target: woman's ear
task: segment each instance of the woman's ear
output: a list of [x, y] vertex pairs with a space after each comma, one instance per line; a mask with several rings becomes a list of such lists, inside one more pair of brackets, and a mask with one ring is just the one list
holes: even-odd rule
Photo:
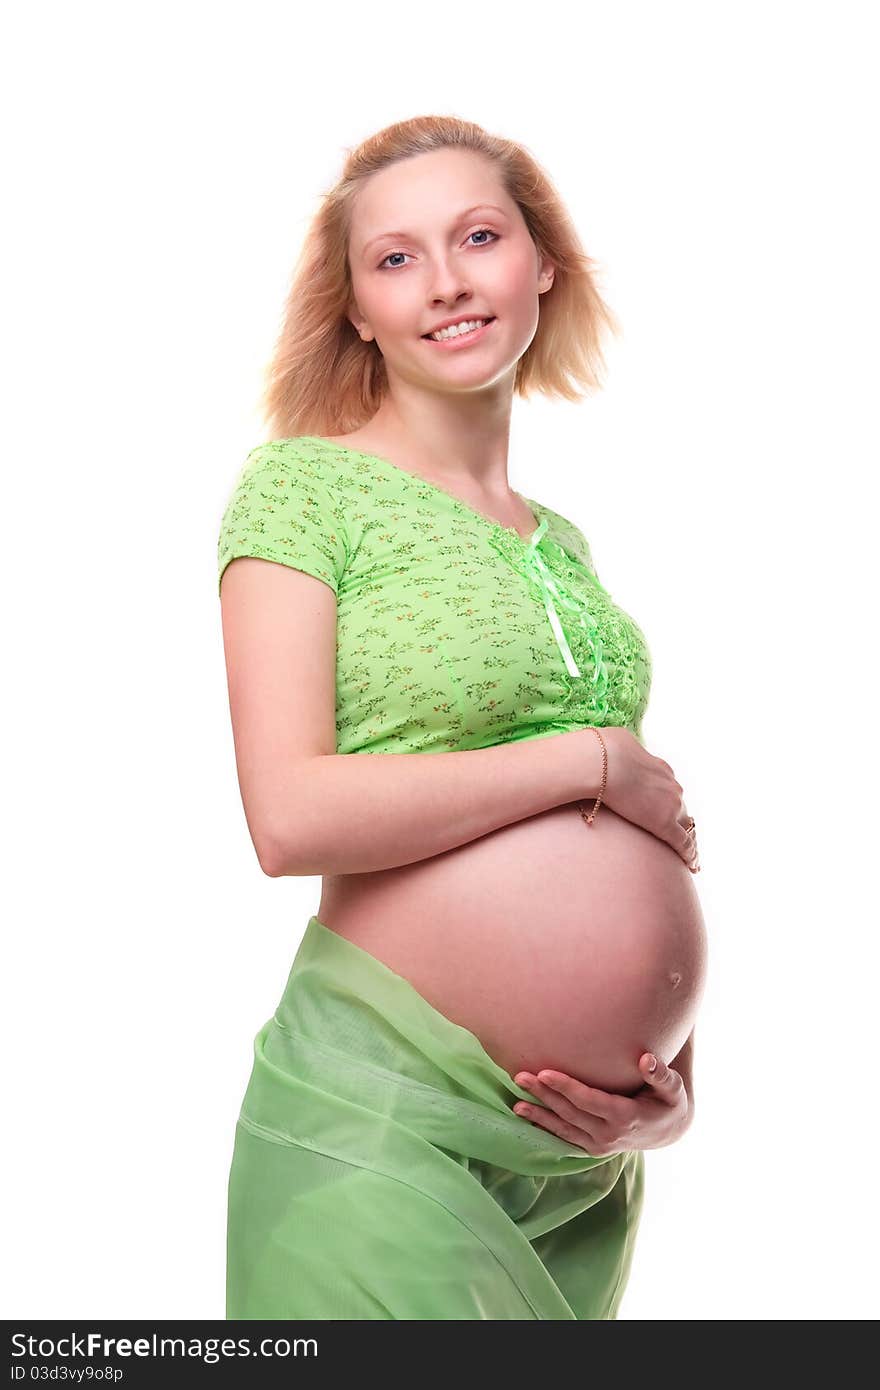
[[351, 305], [346, 315], [360, 337], [366, 342], [371, 341], [373, 336], [372, 332], [360, 313], [357, 305]]
[[555, 266], [549, 259], [543, 258], [541, 259], [538, 283], [538, 293], [544, 293], [552, 287], [555, 277]]
[[538, 291], [539, 295], [544, 295], [550, 288], [551, 290], [556, 277], [556, 268], [552, 261], [538, 251]]

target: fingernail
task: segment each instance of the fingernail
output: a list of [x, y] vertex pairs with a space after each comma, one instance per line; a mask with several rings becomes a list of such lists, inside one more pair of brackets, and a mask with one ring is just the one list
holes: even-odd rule
[[649, 1054], [650, 1060], [648, 1067], [648, 1071], [652, 1073], [656, 1070], [657, 1064], [657, 1059], [652, 1055], [654, 1054]]

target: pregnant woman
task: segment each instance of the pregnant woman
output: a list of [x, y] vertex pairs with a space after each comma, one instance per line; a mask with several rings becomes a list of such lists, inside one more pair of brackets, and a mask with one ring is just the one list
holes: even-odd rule
[[237, 766], [249, 832], [267, 875], [322, 875], [323, 888], [273, 1015], [254, 1038], [254, 1063], [236, 1127], [228, 1194], [226, 1317], [256, 1319], [615, 1319], [629, 1276], [644, 1194], [644, 1149], [674, 1143], [692, 1121], [693, 1030], [706, 972], [706, 932], [692, 877], [699, 870], [694, 829], [672, 769], [641, 741], [652, 664], [644, 635], [600, 582], [584, 532], [551, 507], [511, 489], [506, 472], [513, 393], [567, 396], [596, 387], [602, 329], [614, 325], [570, 221], [549, 179], [523, 148], [455, 118], [425, 117], [390, 126], [357, 148], [314, 221], [294, 280], [266, 396], [273, 437], [249, 453], [224, 511], [218, 551], [224, 641]]

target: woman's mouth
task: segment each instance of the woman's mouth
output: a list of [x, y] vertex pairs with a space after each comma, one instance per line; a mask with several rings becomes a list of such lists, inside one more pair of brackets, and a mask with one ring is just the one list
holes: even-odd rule
[[[468, 328], [464, 325], [460, 326], [456, 325], [452, 331], [446, 330], [441, 338], [434, 338], [429, 335], [423, 335], [423, 340], [437, 347], [448, 349], [465, 346], [478, 341], [485, 335], [489, 328], [495, 321], [494, 316], [482, 322], [477, 328]], [[478, 321], [472, 319], [472, 323]]]

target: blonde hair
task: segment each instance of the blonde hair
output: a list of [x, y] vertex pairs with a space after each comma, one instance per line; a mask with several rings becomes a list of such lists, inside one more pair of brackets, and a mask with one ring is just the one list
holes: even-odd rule
[[605, 329], [619, 335], [619, 323], [596, 289], [596, 263], [588, 257], [560, 197], [547, 174], [521, 144], [489, 133], [474, 123], [452, 116], [423, 116], [389, 125], [350, 151], [337, 184], [326, 193], [312, 221], [294, 271], [275, 348], [267, 367], [260, 409], [273, 439], [352, 432], [373, 417], [388, 389], [384, 360], [375, 341], [364, 342], [346, 315], [354, 294], [347, 255], [353, 208], [360, 187], [371, 174], [409, 157], [450, 147], [473, 151], [492, 161], [509, 196], [517, 203], [536, 248], [556, 266], [552, 287], [540, 296], [539, 321], [533, 340], [517, 364], [514, 389], [523, 399], [536, 392], [573, 401], [600, 387], [605, 360], [600, 347]]

